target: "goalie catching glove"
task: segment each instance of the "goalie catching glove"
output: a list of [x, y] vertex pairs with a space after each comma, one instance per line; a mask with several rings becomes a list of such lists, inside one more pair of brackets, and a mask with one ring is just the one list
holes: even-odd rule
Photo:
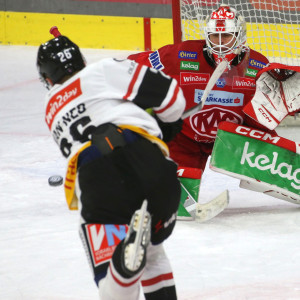
[[271, 130], [275, 129], [287, 115], [291, 115], [300, 110], [300, 67], [289, 66], [277, 63], [272, 63], [259, 72], [256, 77], [256, 91], [254, 96], [250, 102], [243, 109], [244, 113], [257, 122], [267, 128]]

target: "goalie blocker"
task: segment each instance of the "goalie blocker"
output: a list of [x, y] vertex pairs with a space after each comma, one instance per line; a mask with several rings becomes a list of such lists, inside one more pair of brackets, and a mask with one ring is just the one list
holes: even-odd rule
[[210, 162], [210, 168], [214, 171], [228, 175], [241, 180], [240, 187], [264, 193], [271, 196], [296, 204], [300, 204], [300, 145], [288, 139], [259, 130], [229, 122], [222, 122], [219, 126]]

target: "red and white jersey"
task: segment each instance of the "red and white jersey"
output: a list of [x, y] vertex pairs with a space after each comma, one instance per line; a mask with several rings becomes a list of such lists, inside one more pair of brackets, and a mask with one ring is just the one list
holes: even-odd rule
[[[253, 50], [249, 49], [241, 61], [237, 66], [233, 66], [220, 77], [210, 93], [202, 110], [189, 117], [184, 120], [183, 128], [181, 132], [192, 140], [208, 143], [214, 142], [216, 136], [218, 124], [222, 121], [229, 121], [240, 124], [244, 123], [245, 116], [242, 110], [245, 105], [251, 100], [255, 92], [255, 77], [257, 72], [268, 64], [268, 59], [261, 54]], [[205, 40], [193, 40], [163, 47], [154, 52], [145, 52], [132, 55], [127, 58], [160, 70], [174, 78], [179, 82], [186, 99], [186, 110], [198, 104], [200, 101], [206, 86], [215, 68], [204, 56]]]
[[177, 81], [156, 70], [129, 60], [118, 61], [109, 57], [88, 66], [61, 85], [55, 85], [46, 96], [46, 105], [45, 120], [57, 144], [65, 157], [75, 154], [90, 138], [90, 134], [94, 128], [104, 123], [110, 122], [119, 125], [129, 125], [138, 127], [150, 134], [157, 137], [161, 137], [162, 133], [155, 119], [144, 110], [147, 108], [152, 107], [160, 119], [165, 122], [173, 122], [180, 118], [185, 108], [185, 99]]

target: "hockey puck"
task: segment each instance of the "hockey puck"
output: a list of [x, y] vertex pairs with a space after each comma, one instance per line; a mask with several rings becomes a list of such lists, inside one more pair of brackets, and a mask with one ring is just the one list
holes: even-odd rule
[[62, 184], [63, 182], [63, 177], [59, 175], [52, 175], [54, 176], [50, 176], [48, 179], [48, 182], [50, 186], [58, 186]]

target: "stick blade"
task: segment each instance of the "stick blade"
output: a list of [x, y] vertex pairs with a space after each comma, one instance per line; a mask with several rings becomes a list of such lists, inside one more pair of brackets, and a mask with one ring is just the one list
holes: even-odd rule
[[215, 198], [207, 203], [203, 204], [197, 203], [197, 206], [195, 216], [195, 221], [200, 223], [205, 222], [213, 218], [223, 211], [228, 205], [229, 203], [229, 194], [228, 190], [225, 190]]

